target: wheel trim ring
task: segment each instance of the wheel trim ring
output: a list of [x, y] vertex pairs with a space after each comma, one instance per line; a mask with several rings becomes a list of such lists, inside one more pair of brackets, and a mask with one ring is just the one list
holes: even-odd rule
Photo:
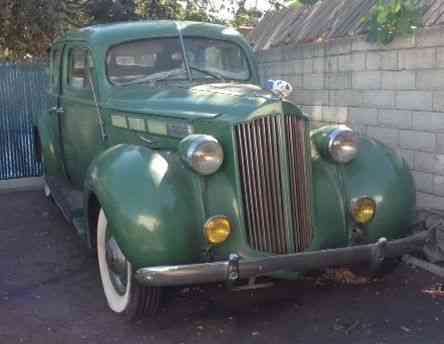
[[124, 295], [126, 291], [128, 284], [128, 268], [127, 264], [128, 262], [117, 243], [113, 237], [109, 235], [109, 231], [107, 231], [106, 254], [106, 260], [110, 274], [111, 280], [116, 290], [120, 295]]

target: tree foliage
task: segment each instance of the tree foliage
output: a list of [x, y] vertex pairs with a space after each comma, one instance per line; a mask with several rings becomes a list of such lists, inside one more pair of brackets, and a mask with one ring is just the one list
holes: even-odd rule
[[394, 40], [396, 35], [406, 35], [414, 33], [422, 24], [423, 9], [418, 0], [393, 0], [389, 2], [382, 0], [378, 0], [377, 4], [371, 13], [369, 17], [365, 17], [364, 20], [368, 26], [368, 35], [367, 37], [370, 42], [379, 42], [383, 44], [387, 44]]
[[[220, 16], [221, 12], [233, 15], [236, 19], [232, 24], [237, 25], [247, 25], [251, 23], [251, 18], [255, 19], [259, 14], [245, 8], [246, 0], [228, 0], [217, 2], [209, 0], [31, 0], [0, 0], [0, 59], [16, 60], [33, 59], [46, 56], [47, 50], [56, 37], [68, 30], [94, 24], [138, 20], [170, 19], [202, 21], [224, 23], [228, 20]], [[217, 7], [213, 3], [218, 3]]]

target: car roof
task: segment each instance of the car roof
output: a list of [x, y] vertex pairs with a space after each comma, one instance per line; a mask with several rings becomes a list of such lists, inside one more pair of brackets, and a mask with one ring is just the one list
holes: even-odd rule
[[58, 41], [86, 41], [93, 45], [97, 44], [104, 45], [114, 45], [121, 42], [153, 37], [159, 37], [178, 36], [180, 30], [184, 36], [200, 36], [218, 39], [224, 39], [237, 40], [242, 44], [246, 44], [245, 39], [234, 29], [221, 25], [201, 22], [183, 21], [156, 20], [154, 21], [139, 21], [108, 24], [102, 24], [90, 26], [71, 32], [66, 33], [63, 38]]

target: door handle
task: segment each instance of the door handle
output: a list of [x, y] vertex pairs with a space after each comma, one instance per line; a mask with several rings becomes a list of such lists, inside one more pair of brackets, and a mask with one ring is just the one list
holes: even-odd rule
[[62, 114], [64, 113], [64, 109], [62, 107], [58, 107], [54, 106], [55, 107], [51, 107], [48, 111], [51, 113], [54, 113], [58, 115]]

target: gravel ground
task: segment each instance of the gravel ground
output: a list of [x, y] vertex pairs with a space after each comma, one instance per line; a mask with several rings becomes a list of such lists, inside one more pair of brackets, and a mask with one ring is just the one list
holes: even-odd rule
[[330, 279], [321, 284], [317, 278], [277, 283], [274, 287], [255, 291], [230, 292], [217, 285], [194, 288], [171, 289], [167, 291], [164, 306], [157, 317], [132, 324], [126, 323], [108, 310], [101, 288], [95, 258], [89, 257], [72, 227], [66, 223], [56, 207], [45, 199], [41, 192], [0, 193], [0, 344], [29, 343], [128, 343], [157, 343], [328, 343], [444, 343], [444, 300], [434, 299], [421, 291], [440, 283], [439, 279], [428, 273], [403, 266], [383, 280], [357, 285], [342, 284]]

